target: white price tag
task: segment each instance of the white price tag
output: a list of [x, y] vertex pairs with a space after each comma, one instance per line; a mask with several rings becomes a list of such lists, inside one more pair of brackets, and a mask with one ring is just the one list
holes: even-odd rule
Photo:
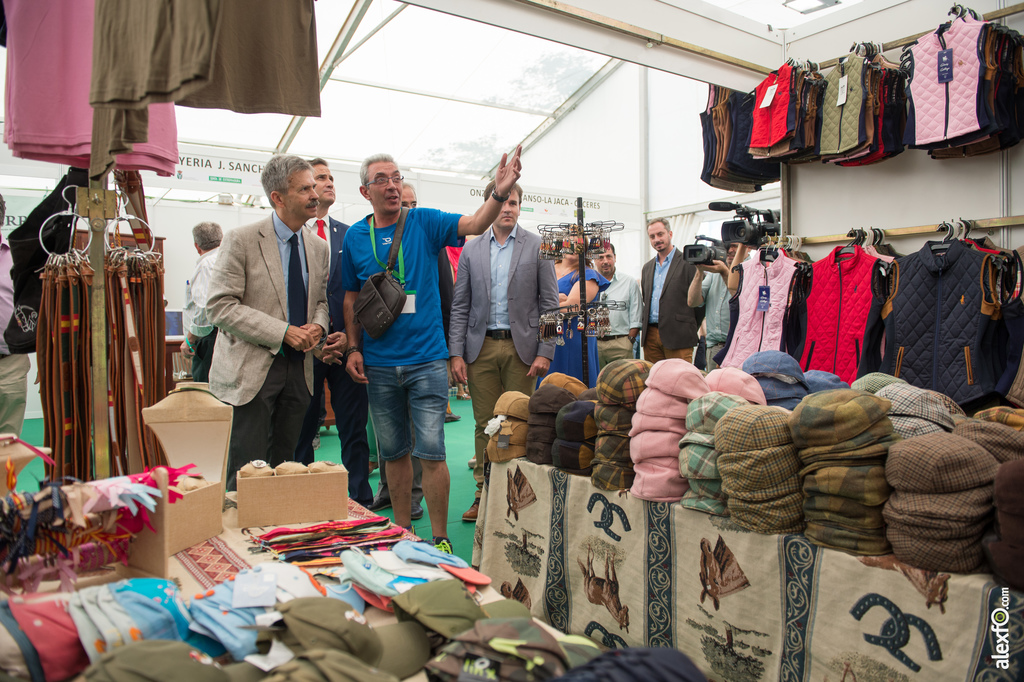
[[844, 75], [839, 80], [837, 101], [836, 106], [841, 106], [845, 104], [847, 99], [848, 76]]
[[401, 314], [414, 314], [416, 311], [416, 303], [415, 301], [416, 297], [415, 293], [411, 293], [407, 292], [407, 298]]
[[778, 88], [778, 83], [773, 85], [769, 86], [765, 92], [764, 96], [759, 108], [766, 108], [770, 106], [773, 100], [775, 94]]

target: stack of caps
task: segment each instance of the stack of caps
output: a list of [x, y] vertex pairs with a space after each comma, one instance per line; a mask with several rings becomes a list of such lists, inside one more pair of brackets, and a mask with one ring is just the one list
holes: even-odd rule
[[827, 390], [844, 389], [851, 387], [837, 375], [823, 370], [809, 370], [804, 373], [804, 381], [808, 387], [809, 393], [815, 393]]
[[701, 371], [692, 364], [682, 359], [667, 359], [654, 364], [646, 381], [646, 388], [638, 399], [630, 433], [630, 452], [636, 475], [631, 491], [635, 497], [652, 501], [677, 502], [689, 488], [686, 479], [680, 475], [679, 458], [679, 440], [686, 432], [687, 409], [691, 401], [704, 395], [710, 390]]
[[1000, 465], [995, 477], [994, 494], [999, 539], [986, 545], [992, 570], [1000, 580], [1016, 590], [1024, 590], [1024, 496], [1020, 492], [1024, 486], [1024, 458]]
[[598, 400], [594, 414], [598, 429], [591, 479], [595, 487], [606, 490], [628, 489], [632, 486], [635, 476], [630, 451], [630, 432], [637, 402], [645, 387], [653, 363], [635, 359], [620, 359], [607, 364], [599, 373], [597, 386]]
[[783, 351], [772, 350], [754, 353], [743, 362], [742, 370], [751, 375], [757, 380], [765, 396], [768, 405], [781, 407], [791, 410], [810, 392], [798, 361]]
[[974, 417], [983, 421], [994, 422], [1000, 423], [1010, 427], [1017, 431], [1024, 431], [1024, 408], [1013, 408], [1006, 406], [1001, 406], [980, 411], [975, 414]]
[[494, 417], [484, 432], [491, 434], [486, 449], [487, 459], [491, 462], [503, 462], [526, 456], [526, 447], [528, 438], [529, 396], [517, 391], [509, 391], [502, 394], [496, 402], [493, 413]]
[[982, 417], [1014, 417], [1008, 413], [1009, 408], [994, 408], [978, 412], [973, 419], [965, 419], [960, 421], [953, 430], [954, 434], [976, 443], [983, 447], [999, 462], [1009, 462], [1024, 458], [1024, 431], [1019, 430], [1010, 425], [1011, 421], [1001, 421], [987, 420]]
[[540, 385], [529, 400], [528, 406], [529, 410], [526, 455], [527, 459], [537, 464], [552, 464], [552, 447], [557, 438], [556, 426], [557, 416], [562, 407], [576, 401], [576, 396], [568, 390], [554, 384]]
[[555, 372], [547, 375], [541, 380], [538, 386], [554, 385], [567, 390], [579, 399], [586, 399], [578, 397], [585, 391], [588, 390], [585, 384], [575, 377], [559, 372]]
[[884, 387], [894, 383], [903, 384], [908, 383], [904, 380], [882, 372], [871, 372], [855, 380], [851, 385], [851, 389], [864, 391], [875, 394]]
[[890, 401], [891, 405], [888, 414], [895, 434], [904, 439], [926, 434], [952, 431], [954, 427], [953, 416], [939, 394], [904, 383], [892, 383], [878, 390], [875, 395]]
[[992, 517], [993, 481], [1000, 464], [980, 445], [953, 434], [933, 433], [901, 441], [890, 447], [885, 473], [893, 492], [884, 509], [888, 538], [898, 559], [919, 568], [938, 571], [967, 572], [977, 568], [983, 557], [981, 539]]
[[891, 494], [885, 475], [885, 458], [894, 439], [893, 426], [888, 417], [889, 401], [866, 392], [849, 389], [839, 389], [808, 395], [795, 409], [788, 422], [804, 468], [799, 473], [803, 480], [804, 514], [807, 525], [805, 536], [815, 544], [860, 555], [882, 555], [890, 552], [881, 508]]
[[689, 488], [681, 497], [681, 504], [686, 507], [714, 515], [727, 516], [729, 512], [726, 506], [727, 496], [723, 490], [718, 464], [719, 453], [715, 448], [715, 428], [719, 420], [730, 410], [749, 403], [739, 397], [715, 391], [691, 401], [687, 414], [687, 432], [679, 442], [679, 472], [688, 482]]
[[728, 497], [728, 509], [735, 522], [748, 530], [769, 534], [799, 532], [804, 528], [799, 473], [801, 464], [793, 444], [788, 421], [789, 412], [772, 406], [749, 405], [732, 408], [719, 419], [715, 428], [714, 442], [719, 454], [717, 462], [722, 481], [722, 490]]
[[578, 400], [564, 406], [559, 412], [556, 418], [556, 440], [552, 447], [551, 455], [553, 465], [575, 475], [591, 476], [592, 464], [597, 431], [597, 425], [593, 414], [597, 400]]

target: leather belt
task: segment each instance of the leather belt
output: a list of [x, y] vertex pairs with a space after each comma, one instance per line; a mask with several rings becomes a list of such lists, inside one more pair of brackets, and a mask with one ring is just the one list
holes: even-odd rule
[[489, 337], [500, 340], [503, 339], [512, 339], [512, 334], [511, 330], [501, 329], [496, 329], [492, 330], [486, 330], [485, 334]]
[[623, 338], [628, 336], [628, 334], [620, 334], [616, 335], [606, 335], [598, 340], [608, 341]]
[[648, 323], [648, 328], [658, 328], [658, 323]]

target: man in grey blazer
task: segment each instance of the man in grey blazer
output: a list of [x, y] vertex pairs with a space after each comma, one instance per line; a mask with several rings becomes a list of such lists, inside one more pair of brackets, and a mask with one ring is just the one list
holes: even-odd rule
[[210, 390], [219, 399], [234, 406], [226, 483], [229, 490], [235, 489], [235, 472], [250, 460], [262, 460], [272, 467], [292, 458], [313, 387], [313, 349], [324, 338], [330, 323], [327, 302], [328, 246], [304, 224], [316, 216], [318, 201], [311, 165], [297, 156], [274, 156], [265, 166], [260, 180], [275, 210], [270, 218], [226, 232], [212, 279], [207, 306], [210, 321], [221, 330], [216, 341], [210, 374]]
[[[474, 413], [476, 465], [474, 471], [477, 487], [474, 503], [463, 516], [463, 521], [475, 522], [478, 516], [488, 438], [484, 432], [498, 398], [506, 391], [520, 391], [531, 396], [537, 378], [547, 373], [555, 348], [554, 342], [540, 343], [538, 338], [540, 312], [558, 307], [558, 293], [553, 262], [539, 259], [540, 238], [518, 225], [522, 189], [516, 184], [490, 229], [479, 237], [468, 242], [460, 256], [451, 315], [449, 347], [453, 376], [458, 383], [468, 383]], [[484, 191], [484, 196], [489, 196], [495, 185], [492, 181]]]
[[688, 291], [692, 281], [699, 273], [694, 265], [685, 261], [682, 255], [672, 244], [672, 233], [666, 220], [656, 219], [649, 223], [647, 229], [650, 241], [657, 255], [642, 267], [641, 288], [643, 301], [642, 324], [642, 345], [645, 359], [653, 363], [668, 358], [680, 358], [692, 362], [693, 348], [698, 344], [698, 330], [703, 317], [703, 308], [693, 309], [688, 304]]

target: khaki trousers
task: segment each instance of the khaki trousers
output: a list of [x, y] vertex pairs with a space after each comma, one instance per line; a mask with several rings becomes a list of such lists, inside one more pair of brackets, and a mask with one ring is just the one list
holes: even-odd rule
[[677, 349], [672, 349], [666, 348], [662, 345], [659, 331], [657, 327], [648, 327], [646, 340], [643, 346], [644, 355], [644, 359], [652, 363], [668, 358], [680, 358], [692, 363], [693, 348]]
[[474, 474], [477, 490], [475, 498], [479, 499], [483, 486], [486, 457], [486, 448], [489, 438], [484, 432], [487, 422], [494, 417], [493, 410], [498, 399], [505, 391], [519, 391], [529, 396], [533, 394], [537, 381], [535, 377], [526, 376], [530, 366], [522, 362], [516, 350], [512, 339], [496, 339], [485, 337], [481, 350], [475, 361], [467, 366], [469, 392], [471, 396], [475, 425], [475, 441], [476, 463]]
[[30, 361], [27, 354], [18, 354], [0, 358], [0, 434], [9, 433], [20, 436], [24, 420], [27, 396], [27, 377], [30, 367]]
[[600, 339], [597, 340], [599, 366], [599, 371], [612, 361], [625, 358], [632, 358], [632, 343], [628, 336], [624, 336], [620, 338], [608, 340]]

